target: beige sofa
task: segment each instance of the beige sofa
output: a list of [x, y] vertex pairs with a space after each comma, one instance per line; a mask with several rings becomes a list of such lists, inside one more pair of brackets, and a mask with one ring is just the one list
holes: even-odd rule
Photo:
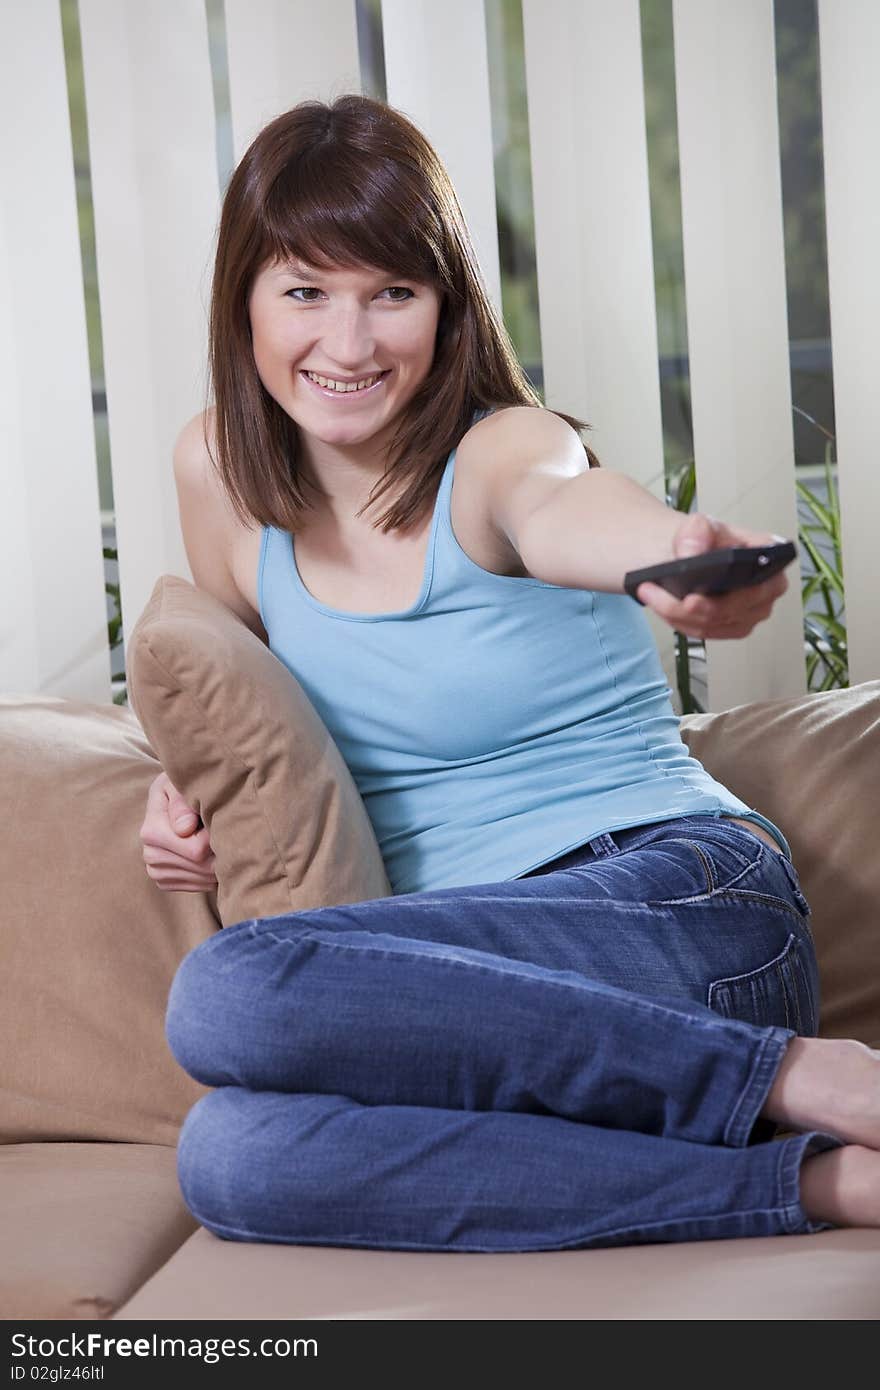
[[[0, 1222], [6, 1238], [0, 1283], [0, 1317], [8, 1319], [412, 1319], [873, 1318], [880, 1314], [880, 1230], [828, 1230], [815, 1235], [509, 1255], [405, 1252], [227, 1242], [198, 1227], [182, 1202], [176, 1179], [175, 1145], [180, 1123], [204, 1090], [177, 1067], [164, 1039], [164, 1008], [173, 974], [185, 953], [224, 924], [308, 907], [384, 896], [391, 892], [365, 810], [339, 752], [294, 679], [232, 614], [179, 578], [164, 577], [132, 634], [128, 650], [131, 709], [21, 694], [0, 697], [0, 780], [3, 796], [0, 1047]], [[880, 748], [880, 680], [842, 691], [747, 706], [682, 721], [691, 751], [747, 802], [783, 825], [811, 904], [823, 990], [821, 1033], [880, 1044], [880, 869], [875, 826]], [[139, 835], [148, 785], [161, 765], [201, 813], [216, 853], [217, 894], [162, 893], [144, 873]]]

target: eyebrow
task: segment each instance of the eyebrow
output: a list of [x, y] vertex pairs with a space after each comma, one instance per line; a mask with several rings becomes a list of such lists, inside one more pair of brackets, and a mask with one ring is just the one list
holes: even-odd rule
[[[289, 261], [277, 268], [276, 273], [279, 277], [292, 276], [306, 282], [315, 283], [329, 272], [313, 272], [296, 263]], [[373, 279], [385, 279], [395, 273], [378, 270], [373, 273]], [[407, 279], [411, 277], [402, 276], [401, 278]]]
[[319, 277], [298, 264], [288, 262], [278, 268], [277, 273], [279, 276], [292, 275], [298, 278], [314, 282]]

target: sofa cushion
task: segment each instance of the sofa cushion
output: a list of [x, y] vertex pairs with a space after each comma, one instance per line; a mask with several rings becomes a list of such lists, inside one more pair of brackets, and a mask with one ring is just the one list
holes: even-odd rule
[[307, 908], [388, 896], [391, 891], [375, 836], [355, 783], [332, 738], [299, 684], [254, 633], [223, 604], [182, 578], [162, 575], [127, 644], [128, 697], [160, 762], [175, 787], [202, 816], [216, 859], [218, 913], [224, 926], [256, 916], [271, 916]]
[[0, 1221], [4, 1250], [0, 1279], [0, 1318], [7, 1320], [89, 1320], [106, 1318], [147, 1280], [188, 1237], [197, 1225], [182, 1202], [177, 1182], [174, 1148], [157, 1145], [97, 1143], [16, 1144], [0, 1148]]
[[160, 770], [132, 711], [112, 705], [93, 705], [46, 696], [0, 696], [0, 775], [4, 812], [0, 849], [0, 968], [4, 1001], [0, 1016], [0, 1141], [65, 1140], [119, 1140], [173, 1145], [186, 1112], [205, 1091], [178, 1066], [164, 1040], [164, 1014], [171, 982], [181, 958], [219, 927], [211, 894], [163, 893], [146, 875], [139, 836], [149, 784]]
[[835, 1230], [813, 1234], [581, 1250], [482, 1254], [450, 1252], [389, 1251], [225, 1241], [200, 1228], [114, 1316], [120, 1320], [211, 1319], [348, 1320], [563, 1320], [876, 1319], [880, 1314], [880, 1230]]
[[740, 706], [722, 713], [685, 716], [681, 728], [691, 753], [742, 800], [777, 824], [788, 840], [805, 895], [812, 908], [812, 925], [821, 979], [820, 1034], [830, 1037], [853, 1037], [880, 1047], [880, 856], [877, 852], [875, 813], [880, 781], [880, 680], [844, 689]]

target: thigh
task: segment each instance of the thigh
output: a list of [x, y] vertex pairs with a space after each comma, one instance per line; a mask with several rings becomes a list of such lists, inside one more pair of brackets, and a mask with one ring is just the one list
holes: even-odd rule
[[571, 970], [600, 981], [666, 1001], [694, 1000], [732, 1018], [812, 1034], [817, 1030], [818, 986], [806, 905], [789, 862], [744, 828], [701, 815], [604, 835], [526, 878], [371, 900], [260, 919], [274, 934], [310, 931], [381, 933], [413, 940], [469, 948], [558, 970]]

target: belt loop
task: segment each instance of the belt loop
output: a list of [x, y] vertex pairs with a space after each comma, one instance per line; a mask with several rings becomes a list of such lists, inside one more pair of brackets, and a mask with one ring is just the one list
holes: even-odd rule
[[589, 842], [590, 848], [597, 857], [608, 857], [616, 855], [620, 853], [620, 849], [614, 840], [611, 832], [604, 832]]

